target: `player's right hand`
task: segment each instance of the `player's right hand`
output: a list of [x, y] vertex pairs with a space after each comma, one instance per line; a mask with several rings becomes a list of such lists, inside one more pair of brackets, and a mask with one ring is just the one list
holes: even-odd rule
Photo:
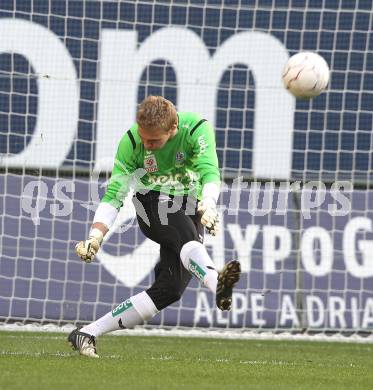
[[92, 229], [90, 236], [87, 240], [78, 242], [75, 247], [76, 254], [84, 261], [89, 264], [95, 257], [100, 247], [103, 237], [102, 232], [97, 229]]

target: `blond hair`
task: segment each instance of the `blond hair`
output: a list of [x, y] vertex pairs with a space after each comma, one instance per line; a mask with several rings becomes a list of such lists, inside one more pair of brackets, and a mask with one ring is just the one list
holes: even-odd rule
[[178, 122], [176, 109], [172, 102], [168, 100], [161, 96], [149, 96], [143, 100], [138, 109], [136, 117], [136, 121], [140, 128], [152, 131], [158, 129], [162, 130], [166, 132], [170, 130]]

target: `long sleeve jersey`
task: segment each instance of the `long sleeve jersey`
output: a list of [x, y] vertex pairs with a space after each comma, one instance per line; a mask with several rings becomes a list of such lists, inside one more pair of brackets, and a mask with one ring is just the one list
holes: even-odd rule
[[177, 132], [175, 136], [169, 139], [161, 149], [149, 151], [145, 149], [138, 132], [138, 125], [134, 124], [124, 135], [119, 144], [110, 181], [102, 202], [107, 202], [116, 208], [120, 208], [130, 188], [132, 182], [136, 191], [144, 190], [152, 190], [171, 195], [186, 195], [191, 194], [200, 200], [202, 187], [207, 183], [220, 183], [220, 175], [217, 156], [214, 130], [207, 120], [203, 119], [196, 113], [184, 112], [179, 112]]

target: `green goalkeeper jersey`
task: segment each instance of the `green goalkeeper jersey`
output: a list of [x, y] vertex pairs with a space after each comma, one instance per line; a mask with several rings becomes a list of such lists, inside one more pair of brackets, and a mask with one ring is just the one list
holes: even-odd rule
[[142, 189], [156, 191], [171, 195], [192, 195], [200, 200], [202, 187], [205, 183], [220, 183], [220, 175], [217, 156], [214, 129], [207, 121], [195, 113], [179, 112], [177, 132], [175, 136], [167, 141], [165, 145], [159, 150], [146, 150], [137, 131], [138, 125], [134, 124], [122, 138], [119, 144], [111, 177], [107, 190], [101, 201], [109, 203], [116, 208], [120, 208], [130, 188], [132, 182], [137, 192]]

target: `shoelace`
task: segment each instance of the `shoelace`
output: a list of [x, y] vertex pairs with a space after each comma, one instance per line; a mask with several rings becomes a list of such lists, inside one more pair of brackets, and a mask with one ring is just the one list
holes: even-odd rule
[[93, 336], [91, 336], [88, 341], [88, 344], [93, 344], [93, 346], [96, 346], [95, 339], [95, 337]]

